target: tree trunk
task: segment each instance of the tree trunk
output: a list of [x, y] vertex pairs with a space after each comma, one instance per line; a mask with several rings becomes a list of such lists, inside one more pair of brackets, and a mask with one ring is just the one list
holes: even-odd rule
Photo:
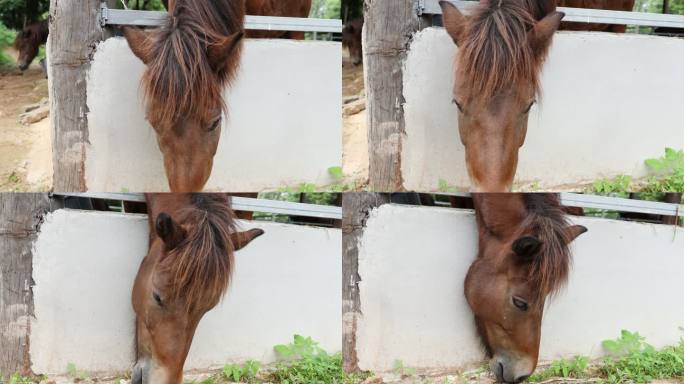
[[370, 189], [379, 192], [395, 192], [404, 190], [401, 170], [401, 156], [402, 142], [405, 132], [403, 86], [403, 74], [402, 67], [405, 60], [412, 35], [419, 29], [419, 22], [413, 0], [366, 0], [366, 7], [364, 33], [364, 61], [366, 77], [366, 90], [367, 96], [369, 156], [370, 162]]
[[365, 223], [369, 216], [371, 209], [390, 202], [389, 195], [373, 193], [344, 193], [343, 198], [343, 216], [342, 225], [343, 237], [342, 241], [343, 253], [343, 279], [342, 283], [343, 301], [343, 358], [345, 371], [350, 373], [359, 371], [356, 344], [356, 334], [357, 318], [360, 313], [360, 300], [358, 285], [361, 279], [358, 273], [358, 244], [363, 234]]
[[104, 38], [103, 29], [99, 25], [100, 0], [51, 0], [50, 7], [49, 63], [51, 114], [53, 134], [54, 192], [83, 192], [87, 190], [85, 179], [85, 154], [88, 141], [87, 98], [86, 92], [88, 70], [98, 42]]
[[0, 195], [0, 304], [0, 374], [9, 375], [16, 372], [26, 376], [32, 376], [29, 352], [30, 320], [33, 315], [32, 276], [32, 247], [45, 214], [51, 210], [51, 202], [47, 194], [4, 193]]

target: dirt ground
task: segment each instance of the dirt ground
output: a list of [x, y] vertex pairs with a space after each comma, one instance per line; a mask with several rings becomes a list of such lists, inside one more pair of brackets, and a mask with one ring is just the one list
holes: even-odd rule
[[[49, 117], [29, 126], [22, 125], [19, 121], [19, 115], [24, 112], [26, 106], [37, 103], [48, 97], [48, 84], [39, 65], [35, 63], [23, 74], [17, 70], [12, 69], [0, 70], [0, 137], [0, 191], [47, 191], [51, 188], [52, 160]], [[14, 52], [7, 52], [15, 56]]]
[[367, 129], [365, 103], [365, 91], [362, 65], [356, 66], [352, 65], [347, 52], [343, 56], [343, 99], [345, 103], [343, 117], [343, 171], [349, 184], [355, 185], [355, 189], [361, 189], [368, 184], [368, 169], [369, 165], [368, 154]]

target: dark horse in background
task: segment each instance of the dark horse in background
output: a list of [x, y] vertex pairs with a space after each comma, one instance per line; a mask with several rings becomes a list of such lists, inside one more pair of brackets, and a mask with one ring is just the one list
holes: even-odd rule
[[467, 274], [465, 281], [465, 296], [474, 315], [478, 333], [481, 338], [490, 361], [490, 368], [498, 382], [513, 383], [522, 382], [534, 372], [538, 361], [543, 313], [547, 297], [557, 292], [566, 282], [569, 274], [571, 259], [569, 244], [588, 229], [584, 227], [570, 224], [556, 194], [513, 194], [473, 194], [478, 232], [478, 253]]
[[362, 63], [363, 59], [362, 36], [362, 32], [365, 18], [361, 17], [348, 21], [345, 25], [342, 32], [342, 43], [349, 51], [350, 57], [353, 65], [358, 65]]
[[18, 68], [23, 71], [27, 69], [36, 57], [38, 55], [40, 46], [47, 42], [49, 31], [49, 24], [48, 20], [43, 20], [29, 25], [17, 34], [14, 44], [14, 48], [19, 52], [19, 57], [17, 63]]
[[[309, 16], [312, 4], [312, 0], [245, 0], [246, 14], [256, 16], [291, 17], [306, 18]], [[246, 37], [251, 38], [278, 38], [304, 40], [304, 32], [290, 31], [247, 31]], [[168, 0], [163, 0], [164, 5], [168, 10]]]
[[141, 263], [132, 291], [132, 302], [136, 317], [136, 362], [132, 372], [132, 384], [154, 383], [179, 384], [183, 383], [183, 367], [193, 339], [196, 328], [204, 314], [216, 306], [229, 286], [234, 268], [234, 253], [265, 232], [260, 229], [238, 232], [229, 198], [225, 195], [215, 194], [150, 194], [146, 196], [150, 232], [148, 253]]
[[[636, 0], [558, 0], [557, 6], [561, 7], [582, 8], [622, 11], [633, 11]], [[623, 33], [627, 30], [625, 25], [617, 25], [589, 23], [563, 22], [560, 28], [562, 30], [589, 31]]]

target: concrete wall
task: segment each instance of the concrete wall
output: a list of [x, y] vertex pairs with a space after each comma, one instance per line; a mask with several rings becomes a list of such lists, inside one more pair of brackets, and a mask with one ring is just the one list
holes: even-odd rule
[[[684, 112], [681, 107], [684, 78], [681, 65], [684, 60], [684, 39], [600, 33], [564, 32], [556, 34], [542, 77], [543, 96], [531, 112], [526, 143], [521, 150], [516, 184], [525, 186], [537, 182], [540, 187], [550, 189], [561, 186], [565, 189], [600, 178], [624, 174], [643, 177], [647, 171], [643, 163], [646, 158], [661, 157], [666, 146], [680, 147], [684, 141]], [[441, 178], [451, 185], [465, 187], [470, 185], [465, 164], [464, 150], [458, 134], [456, 108], [452, 103], [453, 61], [457, 48], [442, 28], [431, 28], [416, 34], [405, 65], [404, 88], [406, 119], [406, 134], [403, 144], [402, 170], [406, 188], [410, 190], [437, 190]]]
[[[230, 116], [224, 125], [212, 175], [205, 189], [239, 192], [251, 192], [304, 183], [326, 185], [331, 182], [327, 171], [329, 167], [341, 165], [341, 49], [339, 43], [274, 40], [248, 40], [245, 45], [240, 73], [234, 86], [225, 93]], [[155, 133], [145, 118], [139, 83], [145, 66], [132, 54], [124, 38], [112, 38], [98, 45], [88, 79], [89, 139], [86, 160], [86, 181], [89, 191], [152, 190], [168, 190]]]
[[[472, 211], [387, 205], [372, 212], [361, 240], [359, 258], [361, 313], [357, 334], [357, 348], [361, 370], [389, 371], [393, 369], [395, 360], [400, 360], [408, 367], [431, 369], [451, 369], [468, 367], [484, 359], [471, 314], [463, 293], [464, 278], [477, 250], [476, 227]], [[546, 360], [583, 355], [597, 357], [602, 354], [601, 341], [618, 337], [622, 329], [637, 331], [656, 347], [677, 344], [682, 334], [678, 327], [684, 324], [684, 231], [668, 226], [621, 222], [594, 218], [575, 218], [576, 222], [590, 229], [573, 244], [574, 262], [568, 286], [554, 299], [548, 302], [542, 329], [541, 359]]]
[[[48, 215], [35, 246], [34, 259], [34, 282], [35, 318], [32, 324], [30, 351], [33, 371], [37, 373], [64, 373], [68, 363], [74, 363], [81, 371], [116, 372], [129, 369], [134, 359], [134, 315], [130, 302], [130, 293], [139, 264], [147, 250], [147, 216], [62, 210]], [[185, 368], [207, 368], [233, 361], [252, 359], [268, 362], [273, 360], [272, 346], [290, 342], [294, 334], [311, 336], [327, 350], [333, 352], [341, 350], [341, 231], [334, 229], [324, 229], [268, 223], [241, 223], [244, 228], [261, 227], [267, 233], [236, 254], [236, 267], [232, 284], [222, 303], [203, 318], [198, 328]]]

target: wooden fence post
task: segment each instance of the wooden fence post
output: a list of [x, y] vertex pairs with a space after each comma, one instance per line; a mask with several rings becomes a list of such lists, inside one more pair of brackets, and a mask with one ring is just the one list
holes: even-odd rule
[[50, 0], [50, 31], [48, 45], [48, 55], [52, 130], [53, 164], [53, 191], [58, 192], [73, 192], [86, 191], [85, 172], [86, 146], [88, 142], [87, 74], [97, 43], [103, 39], [103, 29], [100, 25], [101, 0]]
[[401, 172], [401, 158], [402, 140], [405, 133], [403, 86], [403, 65], [412, 36], [419, 28], [419, 20], [414, 0], [365, 0], [364, 49], [364, 61], [366, 76], [365, 82], [368, 108], [368, 133], [370, 166], [369, 173], [371, 190], [378, 192], [395, 192], [404, 190]]
[[374, 193], [344, 193], [343, 198], [343, 216], [342, 225], [343, 237], [342, 241], [343, 257], [343, 279], [342, 283], [343, 301], [343, 358], [345, 371], [350, 373], [359, 371], [356, 344], [356, 332], [357, 318], [360, 313], [360, 298], [358, 288], [360, 277], [358, 273], [358, 243], [362, 236], [365, 223], [371, 209], [390, 202], [389, 195]]
[[0, 198], [0, 304], [0, 374], [7, 376], [17, 372], [27, 376], [32, 375], [29, 354], [30, 320], [33, 315], [32, 276], [32, 247], [45, 214], [54, 208], [48, 194], [1, 193]]

